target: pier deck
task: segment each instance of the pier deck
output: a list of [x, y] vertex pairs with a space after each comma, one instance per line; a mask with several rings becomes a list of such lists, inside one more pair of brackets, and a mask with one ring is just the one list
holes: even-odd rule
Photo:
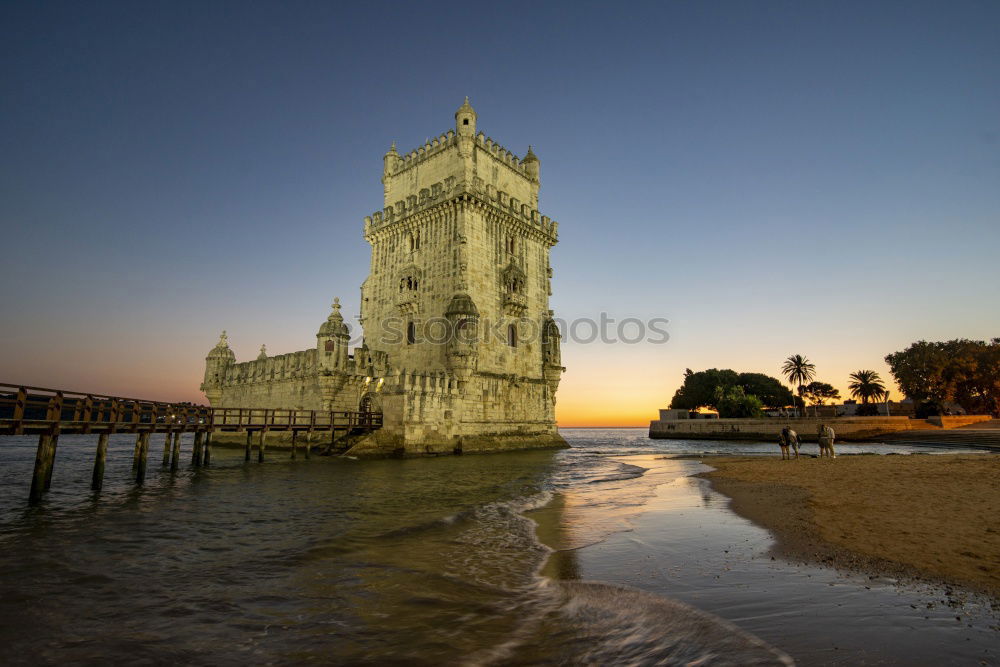
[[137, 484], [142, 484], [145, 478], [150, 436], [164, 433], [163, 464], [176, 471], [181, 456], [180, 437], [182, 433], [194, 433], [191, 457], [192, 466], [210, 465], [212, 436], [216, 432], [246, 432], [245, 459], [250, 462], [254, 436], [258, 436], [258, 461], [264, 461], [266, 432], [292, 432], [291, 457], [296, 459], [300, 436], [306, 436], [302, 446], [306, 459], [314, 445], [334, 443], [339, 436], [374, 431], [382, 426], [382, 413], [357, 411], [318, 411], [314, 410], [219, 408], [188, 403], [173, 403], [0, 383], [0, 435], [37, 435], [39, 440], [29, 500], [37, 502], [49, 488], [60, 434], [94, 434], [98, 436], [92, 485], [98, 491], [103, 483], [108, 438], [111, 434], [128, 433], [137, 435], [132, 470]]

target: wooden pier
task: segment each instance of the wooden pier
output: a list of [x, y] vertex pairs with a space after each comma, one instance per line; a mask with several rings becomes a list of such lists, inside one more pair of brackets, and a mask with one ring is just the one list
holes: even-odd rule
[[145, 479], [151, 436], [163, 434], [163, 465], [173, 471], [178, 469], [181, 456], [181, 434], [193, 433], [191, 464], [197, 468], [211, 463], [213, 434], [221, 432], [246, 432], [245, 461], [252, 461], [253, 440], [257, 440], [258, 462], [265, 458], [265, 437], [268, 432], [291, 432], [291, 458], [296, 459], [300, 445], [306, 459], [315, 445], [328, 449], [341, 437], [374, 431], [382, 426], [382, 414], [374, 412], [316, 411], [311, 410], [218, 408], [187, 403], [172, 403], [0, 383], [0, 435], [38, 435], [38, 444], [29, 500], [36, 503], [50, 487], [60, 434], [97, 434], [92, 489], [102, 488], [109, 436], [118, 433], [135, 434], [132, 472], [136, 484], [142, 484]]

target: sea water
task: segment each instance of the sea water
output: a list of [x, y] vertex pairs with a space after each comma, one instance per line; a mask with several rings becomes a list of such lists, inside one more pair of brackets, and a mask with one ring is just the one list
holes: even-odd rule
[[[40, 505], [26, 505], [36, 439], [7, 437], [0, 440], [0, 663], [120, 662], [221, 664], [316, 662], [345, 664], [790, 664], [778, 635], [762, 624], [722, 618], [717, 599], [700, 606], [696, 597], [630, 580], [613, 561], [643, 554], [642, 548], [620, 550], [618, 539], [632, 532], [661, 489], [694, 473], [696, 460], [658, 466], [651, 462], [682, 454], [757, 452], [775, 455], [774, 445], [649, 440], [641, 430], [564, 430], [571, 449], [405, 460], [361, 461], [332, 457], [290, 460], [287, 452], [272, 451], [264, 463], [244, 463], [242, 451], [215, 448], [210, 468], [181, 467], [176, 473], [159, 466], [161, 439], [153, 437], [146, 483], [140, 488], [130, 482], [133, 437], [112, 436], [103, 491], [89, 490], [95, 436], [62, 436], [51, 489]], [[608, 562], [601, 548], [618, 549]]]

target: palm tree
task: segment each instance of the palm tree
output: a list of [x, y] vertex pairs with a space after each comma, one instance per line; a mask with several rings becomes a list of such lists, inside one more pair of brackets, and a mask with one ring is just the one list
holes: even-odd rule
[[872, 370], [859, 370], [849, 376], [852, 381], [848, 386], [852, 396], [861, 400], [862, 404], [866, 404], [870, 401], [876, 401], [880, 399], [887, 393], [885, 385], [877, 372]]
[[800, 404], [804, 407], [804, 400], [802, 400], [803, 386], [807, 384], [815, 379], [815, 366], [806, 358], [801, 355], [794, 355], [787, 358], [782, 368], [782, 373], [793, 386], [797, 385]]

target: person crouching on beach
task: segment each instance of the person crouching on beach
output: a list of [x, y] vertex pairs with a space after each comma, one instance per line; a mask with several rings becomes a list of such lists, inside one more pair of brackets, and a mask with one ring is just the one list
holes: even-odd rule
[[787, 430], [786, 436], [786, 440], [794, 454], [794, 458], [799, 458], [799, 439], [797, 435], [797, 432], [787, 427], [784, 428]]
[[792, 457], [789, 453], [789, 446], [794, 452], [794, 458], [799, 458], [799, 441], [796, 432], [787, 426], [783, 427], [779, 436], [779, 443], [782, 447], [783, 459], [791, 459]]
[[819, 446], [819, 457], [828, 456], [832, 458], [836, 458], [834, 447], [835, 433], [832, 428], [824, 424], [819, 424], [817, 430]]

